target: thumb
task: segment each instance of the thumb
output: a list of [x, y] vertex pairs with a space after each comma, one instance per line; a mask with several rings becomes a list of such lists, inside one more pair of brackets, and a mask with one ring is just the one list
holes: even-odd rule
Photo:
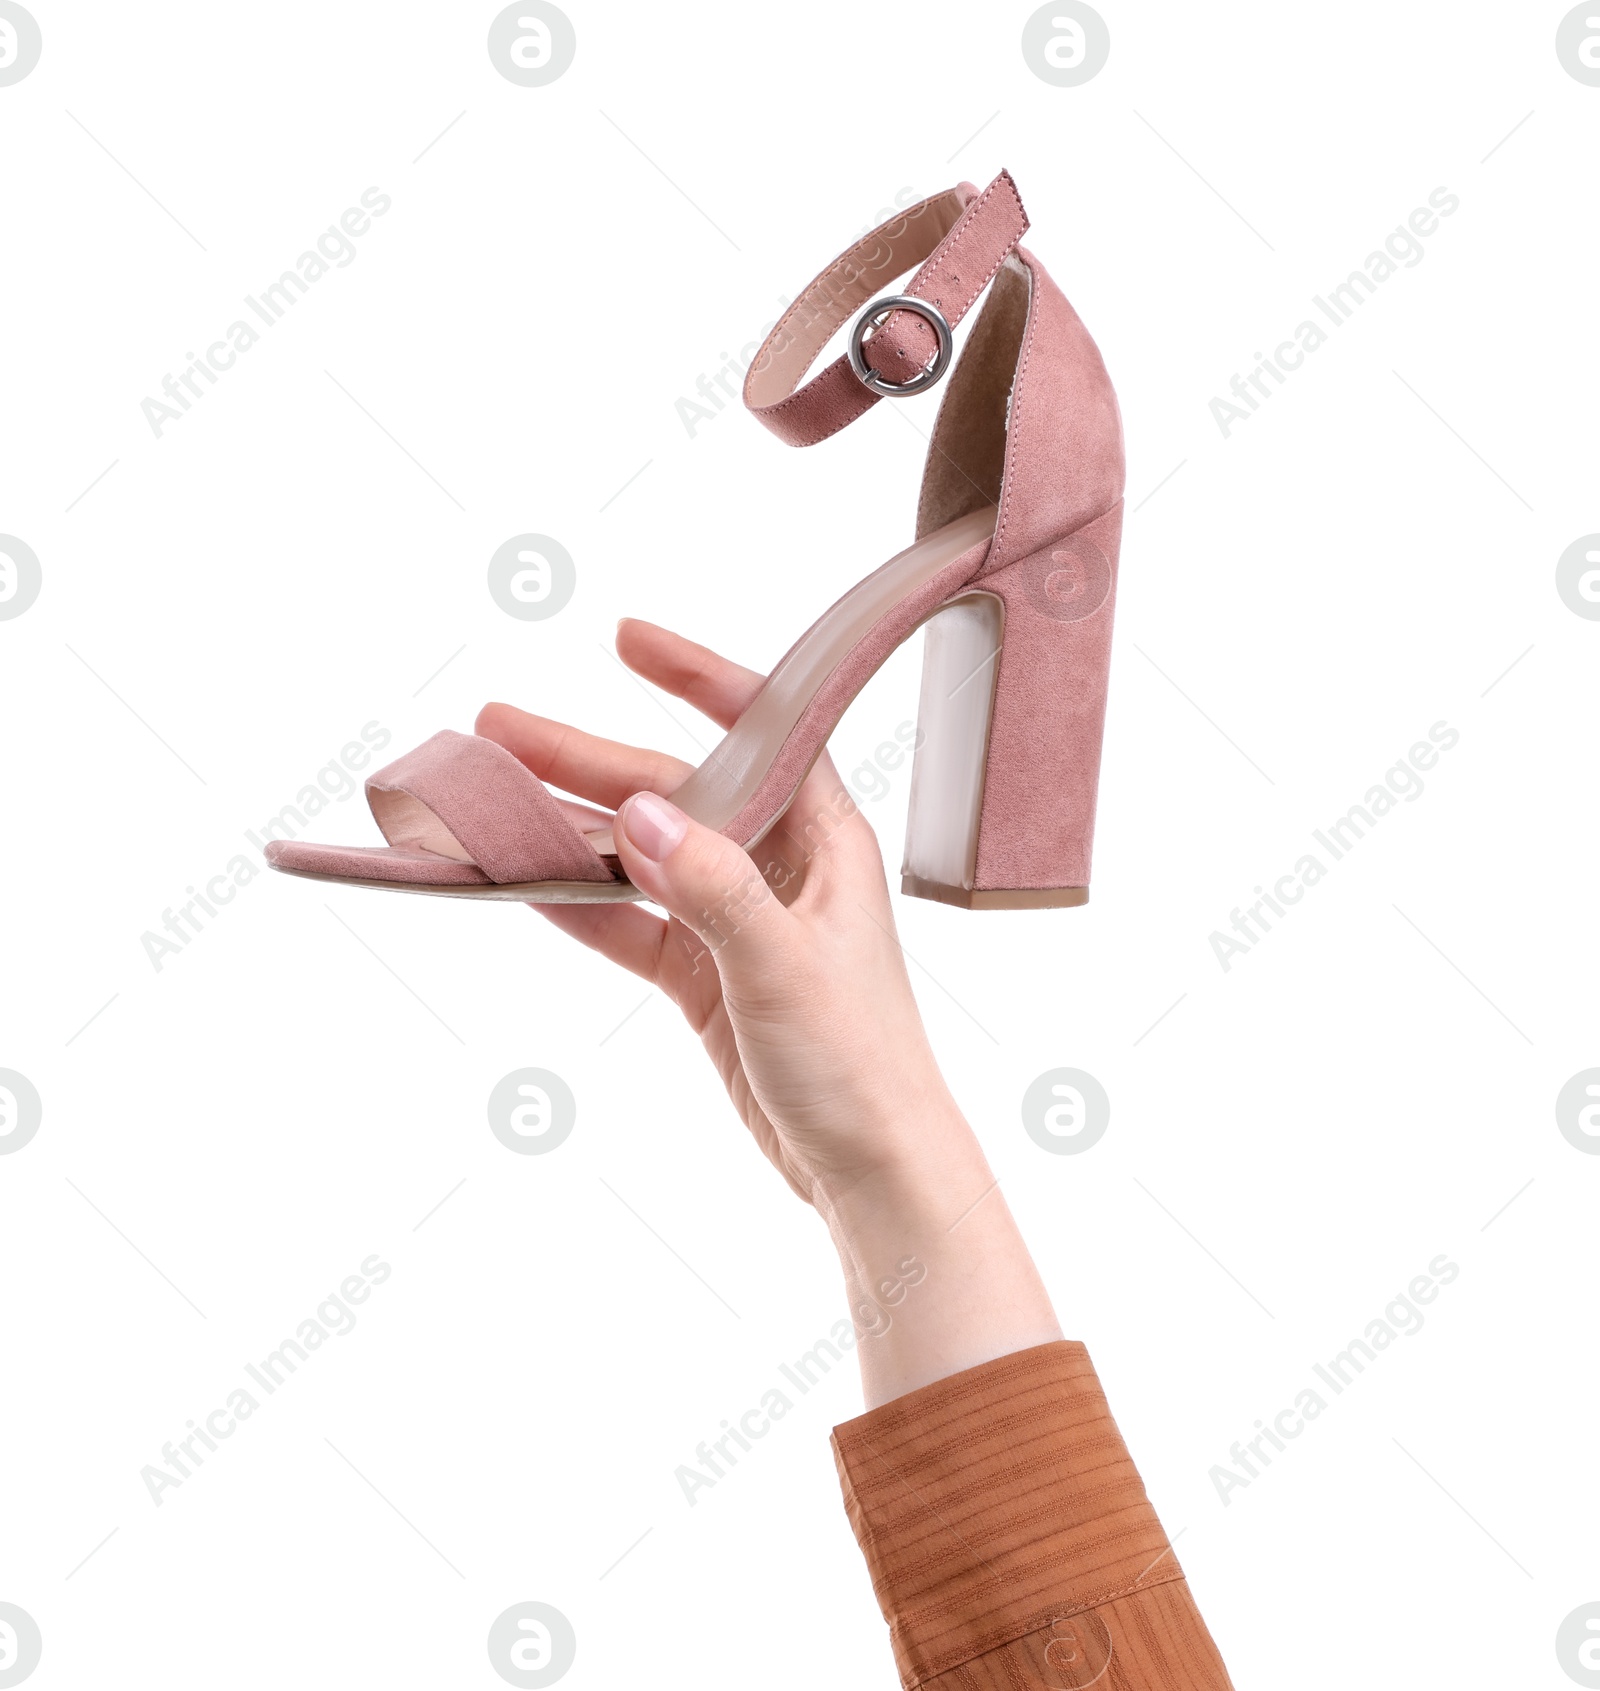
[[612, 831], [619, 859], [630, 880], [652, 900], [693, 931], [722, 968], [769, 964], [787, 915], [750, 856], [729, 838], [696, 822], [668, 800], [646, 791], [630, 797], [617, 812]]

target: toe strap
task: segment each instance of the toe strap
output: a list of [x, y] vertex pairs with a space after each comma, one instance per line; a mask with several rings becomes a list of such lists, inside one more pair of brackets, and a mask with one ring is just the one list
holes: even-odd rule
[[549, 790], [510, 753], [489, 739], [446, 730], [367, 778], [366, 793], [374, 818], [391, 846], [422, 850], [476, 865], [497, 885], [545, 880], [606, 881], [617, 879], [598, 852], [568, 818]]

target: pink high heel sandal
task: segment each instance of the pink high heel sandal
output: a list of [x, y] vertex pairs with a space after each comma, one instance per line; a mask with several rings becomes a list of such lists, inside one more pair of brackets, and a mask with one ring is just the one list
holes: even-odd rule
[[[1095, 344], [1040, 262], [1018, 244], [1029, 223], [1008, 172], [980, 193], [968, 182], [927, 199], [865, 236], [817, 277], [787, 311], [752, 362], [743, 390], [746, 407], [787, 445], [808, 446], [833, 435], [879, 402], [924, 391], [942, 379], [952, 358], [951, 330], [989, 289], [942, 403], [924, 471], [914, 543], [851, 589], [798, 640], [708, 759], [669, 797], [691, 817], [750, 848], [784, 811], [849, 703], [888, 654], [928, 622], [902, 884], [905, 893], [973, 909], [1079, 905], [1087, 900], [1121, 528], [1124, 458], [1116, 397]], [[276, 840], [266, 848], [272, 867], [311, 879], [447, 896], [558, 903], [639, 899], [614, 854], [609, 828], [557, 798], [509, 752], [484, 738], [445, 731], [368, 778], [365, 790], [387, 846], [355, 848]], [[855, 314], [848, 353], [799, 386], [828, 339]], [[920, 266], [902, 294], [877, 295], [913, 265]]]

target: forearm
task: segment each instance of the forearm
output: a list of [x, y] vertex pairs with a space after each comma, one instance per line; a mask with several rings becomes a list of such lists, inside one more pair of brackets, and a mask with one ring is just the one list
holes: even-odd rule
[[878, 1169], [837, 1192], [819, 1191], [816, 1200], [839, 1252], [856, 1329], [865, 1406], [868, 1410], [920, 1387], [1001, 1356], [1062, 1337], [1042, 1282], [972, 1130], [945, 1093], [903, 1125], [904, 1149]]

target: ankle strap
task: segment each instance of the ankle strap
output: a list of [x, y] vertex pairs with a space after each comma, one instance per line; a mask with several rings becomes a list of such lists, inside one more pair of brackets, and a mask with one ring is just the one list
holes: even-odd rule
[[[905, 395], [932, 385], [949, 359], [948, 337], [937, 326], [954, 327], [971, 307], [1030, 225], [1010, 174], [1004, 171], [981, 193], [969, 182], [928, 198], [870, 232], [819, 274], [783, 315], [753, 360], [744, 382], [744, 402], [755, 416], [788, 445], [807, 446], [824, 440], [869, 410], [884, 393]], [[800, 388], [798, 383], [839, 327], [914, 264], [921, 266], [902, 296], [925, 302], [928, 314], [886, 301], [857, 322], [853, 342], [863, 373], [858, 376], [850, 358], [841, 357]], [[884, 320], [864, 339], [870, 318]]]

